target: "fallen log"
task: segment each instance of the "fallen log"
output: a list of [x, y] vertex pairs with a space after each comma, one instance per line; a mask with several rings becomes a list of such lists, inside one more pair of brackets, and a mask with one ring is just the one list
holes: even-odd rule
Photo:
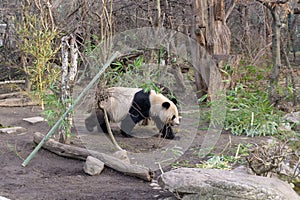
[[12, 92], [10, 93], [0, 94], [0, 99], [14, 98], [18, 98], [22, 97], [22, 99], [25, 95], [24, 92]]
[[10, 98], [8, 99], [0, 99], [0, 107], [18, 107], [33, 106], [38, 105], [40, 104], [36, 101], [31, 101], [27, 100], [24, 98]]
[[9, 84], [25, 84], [26, 81], [24, 80], [12, 80], [8, 81], [2, 81], [1, 80], [0, 85]]
[[[151, 181], [153, 177], [153, 172], [149, 168], [141, 166], [141, 165], [132, 164], [124, 162], [124, 161], [114, 157], [107, 154], [101, 153], [96, 151], [88, 150], [84, 148], [69, 145], [63, 144], [52, 139], [49, 139], [43, 146], [43, 148], [49, 150], [49, 151], [61, 156], [65, 157], [78, 159], [82, 160], [86, 160], [87, 156], [92, 156], [97, 158], [103, 162], [106, 166], [123, 173], [127, 175], [133, 176], [147, 181]], [[34, 134], [34, 142], [38, 144], [42, 141], [44, 135], [38, 132], [37, 132], [35, 133]]]

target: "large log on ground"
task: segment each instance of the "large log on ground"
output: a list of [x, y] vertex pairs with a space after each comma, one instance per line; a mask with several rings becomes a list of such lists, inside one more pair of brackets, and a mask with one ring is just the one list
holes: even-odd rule
[[35, 101], [28, 101], [27, 99], [23, 98], [10, 98], [8, 99], [0, 99], [0, 107], [19, 107], [32, 106], [39, 105], [39, 103]]
[[15, 98], [22, 98], [27, 95], [24, 94], [26, 93], [20, 92], [12, 92], [10, 93], [0, 94], [0, 99]]
[[[86, 160], [87, 156], [92, 156], [97, 158], [103, 162], [104, 162], [106, 166], [111, 168], [117, 171], [124, 173], [124, 174], [140, 178], [147, 181], [151, 181], [153, 177], [153, 172], [149, 168], [141, 166], [142, 165], [131, 164], [119, 159], [109, 155], [95, 151], [85, 149], [80, 147], [63, 144], [52, 139], [48, 139], [46, 143], [43, 146], [43, 148], [48, 150], [58, 155], [70, 158], [80, 159], [81, 160]], [[37, 132], [35, 133], [34, 134], [34, 142], [38, 144], [43, 139], [44, 135], [38, 132]]]
[[30, 106], [39, 105], [39, 102], [36, 101], [32, 99], [24, 92], [14, 92], [10, 93], [0, 94], [0, 107], [19, 107]]

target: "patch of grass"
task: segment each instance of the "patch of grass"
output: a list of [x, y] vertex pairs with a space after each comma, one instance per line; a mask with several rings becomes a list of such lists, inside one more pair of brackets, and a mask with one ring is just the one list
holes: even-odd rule
[[178, 168], [183, 167], [192, 168], [196, 167], [196, 165], [189, 162], [191, 161], [188, 160], [183, 160], [179, 161], [174, 162], [176, 163], [171, 164], [171, 167], [174, 168]]
[[[221, 169], [230, 170], [236, 165], [242, 165], [246, 163], [246, 156], [248, 156], [249, 148], [253, 145], [251, 144], [242, 144], [240, 143], [229, 151], [233, 153], [227, 153], [227, 155], [223, 154], [211, 154], [207, 156], [205, 160], [203, 160], [198, 163], [192, 163], [192, 161], [186, 160], [177, 161], [171, 165], [174, 169], [175, 168], [183, 167], [198, 168]], [[195, 152], [192, 154], [198, 157], [199, 155], [196, 153], [199, 152], [199, 149], [194, 148], [190, 149]], [[193, 162], [195, 161], [193, 158]]]
[[207, 160], [203, 161], [200, 164], [196, 164], [196, 167], [201, 168], [220, 169], [231, 170], [234, 165], [240, 165], [245, 163], [245, 158], [248, 154], [248, 149], [253, 145], [249, 144], [239, 144], [238, 144], [235, 149], [234, 147], [235, 155], [223, 155], [225, 154], [219, 155], [215, 155], [213, 154], [209, 156]]
[[[226, 117], [224, 123], [224, 129], [231, 132], [234, 135], [240, 136], [243, 135], [254, 137], [255, 136], [268, 136], [277, 134], [277, 128], [281, 122], [280, 111], [277, 110], [269, 103], [267, 91], [262, 91], [264, 90], [250, 88], [243, 84], [239, 84], [232, 89], [227, 91], [226, 98]], [[202, 109], [200, 119], [208, 123], [211, 119], [210, 114], [210, 109]], [[209, 102], [200, 106], [207, 107], [211, 106], [213, 102]], [[203, 99], [199, 99], [199, 101], [203, 101]]]
[[227, 109], [225, 122], [224, 129], [230, 131], [235, 135], [258, 136], [262, 136], [273, 135], [277, 134], [277, 128], [280, 122], [280, 118], [279, 114], [272, 105], [270, 105], [267, 92], [258, 90], [249, 89], [243, 85], [238, 85], [233, 89], [228, 92], [226, 97], [227, 101]]

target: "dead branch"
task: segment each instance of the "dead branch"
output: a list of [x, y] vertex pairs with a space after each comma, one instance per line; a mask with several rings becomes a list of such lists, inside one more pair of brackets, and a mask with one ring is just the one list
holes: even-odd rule
[[289, 153], [287, 151], [286, 147], [286, 143], [278, 142], [277, 142], [273, 144], [257, 145], [249, 150], [249, 155], [246, 159], [250, 168], [255, 174], [259, 175], [266, 176], [270, 173], [275, 172], [279, 168], [280, 164], [286, 157]]
[[19, 107], [32, 106], [39, 105], [39, 102], [35, 101], [29, 101], [23, 98], [10, 98], [8, 99], [1, 99], [0, 102], [0, 107]]
[[9, 84], [25, 84], [25, 80], [12, 80], [10, 81], [2, 81], [1, 80], [0, 85]]
[[23, 98], [24, 96], [28, 96], [23, 92], [10, 92], [12, 93], [8, 93], [0, 94], [0, 101], [1, 99], [14, 98]]
[[114, 137], [112, 132], [110, 126], [108, 119], [107, 113], [105, 109], [103, 109], [104, 113], [104, 117], [106, 126], [108, 131], [109, 136], [111, 140], [111, 141], [118, 150], [123, 150], [118, 144]]
[[[43, 148], [49, 150], [49, 151], [61, 156], [71, 158], [82, 160], [86, 160], [87, 156], [91, 156], [95, 157], [105, 163], [106, 166], [123, 173], [127, 175], [133, 176], [147, 181], [151, 181], [153, 177], [153, 172], [149, 168], [134, 164], [127, 163], [122, 160], [106, 154], [95, 151], [89, 150], [87, 149], [60, 143], [52, 139], [49, 139], [43, 146]], [[35, 133], [34, 134], [34, 142], [38, 144], [43, 139], [44, 135], [38, 132], [37, 132]]]

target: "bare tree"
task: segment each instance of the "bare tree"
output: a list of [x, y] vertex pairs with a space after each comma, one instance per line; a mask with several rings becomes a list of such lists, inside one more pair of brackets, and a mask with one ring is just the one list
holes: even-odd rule
[[[270, 1], [266, 0], [256, 0], [270, 10], [273, 21], [272, 24], [272, 35], [273, 33], [272, 40], [272, 62], [273, 64], [269, 80], [270, 80], [269, 94], [269, 98], [271, 103], [275, 103], [278, 99], [275, 89], [277, 85], [278, 81], [279, 73], [279, 69], [281, 65], [281, 44], [280, 40], [281, 34], [281, 18], [282, 12], [286, 12], [288, 9], [287, 4], [290, 0], [281, 0], [273, 1], [275, 0]], [[287, 5], [285, 6], [282, 5]]]
[[[193, 5], [193, 9], [194, 19], [192, 29], [192, 37], [198, 41], [200, 45], [204, 47], [208, 53], [212, 55], [223, 56], [229, 55], [230, 51], [230, 45], [231, 33], [226, 23], [226, 18], [229, 15], [225, 13], [225, 8], [224, 1], [206, 0], [194, 0]], [[202, 96], [207, 93], [208, 87], [204, 80], [199, 71], [195, 71], [196, 86], [198, 93], [198, 97]]]

